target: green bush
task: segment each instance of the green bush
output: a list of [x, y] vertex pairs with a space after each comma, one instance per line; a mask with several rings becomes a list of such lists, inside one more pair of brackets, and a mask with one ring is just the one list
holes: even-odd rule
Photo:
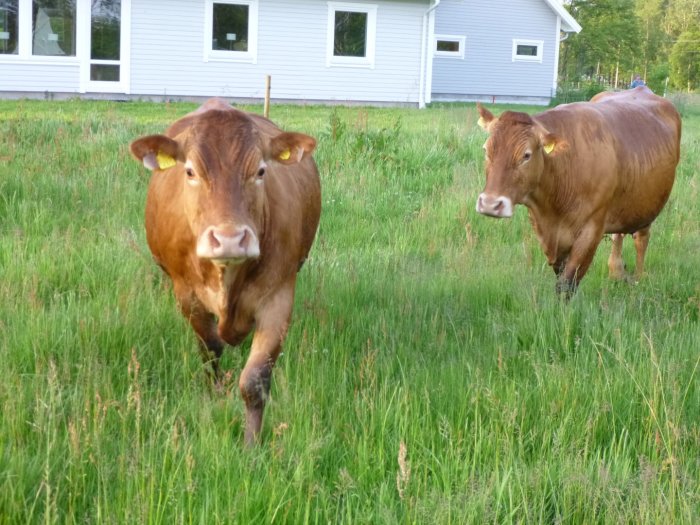
[[561, 85], [557, 91], [556, 97], [552, 99], [551, 106], [555, 106], [560, 104], [574, 102], [590, 100], [592, 97], [601, 92], [606, 91], [607, 88], [602, 84], [595, 82], [581, 82], [579, 83], [569, 83]]
[[667, 62], [663, 64], [659, 64], [653, 67], [648, 74], [646, 79], [648, 87], [658, 95], [664, 95], [666, 91], [666, 82], [669, 75], [669, 66]]

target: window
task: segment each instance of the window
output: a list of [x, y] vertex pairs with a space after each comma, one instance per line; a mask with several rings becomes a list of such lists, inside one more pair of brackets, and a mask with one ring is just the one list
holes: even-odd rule
[[44, 56], [76, 56], [76, 9], [74, 0], [34, 0], [32, 7], [32, 54]]
[[258, 0], [207, 0], [205, 16], [206, 20], [205, 37], [205, 60], [229, 60], [255, 63], [257, 55], [257, 38]]
[[0, 0], [0, 54], [18, 54], [18, 6], [19, 0]]
[[77, 5], [82, 3], [77, 0], [0, 0], [0, 59], [6, 63], [25, 60], [55, 63], [78, 64], [77, 35], [77, 25], [79, 18]]
[[435, 42], [434, 55], [437, 57], [441, 57], [464, 58], [465, 46], [465, 36], [441, 35], [435, 35]]
[[327, 46], [327, 66], [374, 67], [377, 5], [329, 2]]
[[90, 81], [99, 81], [118, 82], [120, 78], [121, 15], [121, 0], [102, 0], [98, 2], [92, 2], [91, 17], [91, 28]]
[[248, 52], [248, 31], [249, 9], [249, 5], [220, 4], [216, 3], [213, 6], [213, 26], [212, 49], [217, 50], [239, 51]]
[[529, 61], [542, 62], [543, 46], [543, 41], [527, 40], [521, 40], [513, 39], [512, 61]]

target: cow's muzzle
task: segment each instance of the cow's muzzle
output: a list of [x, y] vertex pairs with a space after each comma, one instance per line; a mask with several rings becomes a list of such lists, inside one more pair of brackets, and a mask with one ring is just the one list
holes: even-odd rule
[[196, 253], [198, 257], [211, 260], [218, 264], [237, 264], [249, 259], [257, 259], [260, 254], [259, 240], [253, 230], [249, 226], [232, 227], [210, 226], [204, 230], [197, 242]]
[[476, 210], [480, 213], [489, 216], [499, 218], [510, 218], [513, 214], [513, 205], [511, 199], [505, 196], [492, 196], [482, 192], [477, 199]]

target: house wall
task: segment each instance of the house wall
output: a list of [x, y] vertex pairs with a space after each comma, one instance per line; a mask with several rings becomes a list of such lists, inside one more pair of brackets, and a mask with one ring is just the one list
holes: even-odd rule
[[[259, 0], [257, 60], [253, 63], [206, 61], [204, 49], [205, 0], [131, 0], [131, 35], [128, 94], [134, 97], [196, 97], [263, 98], [266, 74], [272, 75], [272, 97], [279, 100], [385, 103], [418, 103], [420, 96], [421, 45], [424, 15], [432, 0], [346, 0], [351, 3], [377, 6], [376, 54], [374, 68], [327, 66], [328, 2], [323, 0]], [[558, 45], [557, 16], [544, 0], [511, 0], [507, 3], [488, 0], [443, 0], [433, 13], [435, 34], [463, 35], [466, 39], [464, 59], [436, 57], [426, 64], [428, 90], [434, 100], [482, 99], [548, 101], [552, 93], [555, 69], [555, 52]], [[78, 57], [26, 58], [0, 55], [0, 93], [55, 93], [78, 94], [86, 86], [81, 84], [81, 68], [86, 50], [78, 33]], [[544, 40], [543, 62], [512, 62], [512, 38]], [[87, 20], [89, 0], [77, 0], [79, 7], [78, 17]]]
[[75, 60], [68, 59], [63, 61], [50, 62], [46, 61], [4, 61], [0, 60], [0, 91], [17, 92], [60, 92], [77, 93], [80, 82], [80, 64]]
[[[546, 103], [552, 95], [556, 52], [559, 44], [557, 16], [543, 0], [511, 0], [507, 2], [495, 2], [491, 0], [443, 0], [436, 12], [435, 34], [466, 35], [466, 42], [464, 59], [435, 56], [433, 65], [432, 100], [466, 100], [493, 99], [507, 101], [519, 100]], [[542, 62], [524, 62], [512, 60], [513, 39], [540, 40], [544, 41]]]
[[[265, 75], [272, 75], [272, 97], [281, 99], [342, 101], [418, 102], [421, 21], [428, 4], [427, 0], [391, 1], [352, 1], [358, 4], [377, 5], [376, 57], [374, 68], [326, 66], [326, 51], [328, 12], [328, 2], [315, 0], [297, 0], [291, 8], [289, 0], [260, 0], [257, 63], [203, 62], [203, 46], [204, 9], [203, 2], [158, 0], [159, 8], [153, 0], [132, 0], [132, 93], [155, 95], [223, 96], [228, 97], [264, 97]], [[164, 27], [162, 12], [168, 12], [167, 32], [158, 30]]]
[[[131, 0], [131, 49], [129, 95], [135, 97], [211, 97], [263, 98], [266, 74], [272, 76], [272, 97], [276, 99], [405, 103], [417, 104], [419, 96], [422, 22], [430, 0], [337, 0], [349, 3], [377, 6], [376, 51], [374, 68], [327, 66], [328, 1], [322, 0], [258, 0], [258, 49], [255, 63], [224, 61], [206, 61], [204, 48], [205, 4], [204, 0]], [[46, 92], [78, 93], [80, 89], [80, 58], [87, 50], [79, 48], [77, 58], [67, 59], [65, 63], [48, 65], [32, 58], [25, 61], [0, 59], [0, 92]]]

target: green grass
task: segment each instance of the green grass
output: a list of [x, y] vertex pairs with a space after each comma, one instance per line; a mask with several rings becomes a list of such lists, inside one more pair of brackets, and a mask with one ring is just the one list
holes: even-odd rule
[[[565, 305], [554, 296], [554, 281], [522, 208], [510, 222], [478, 217], [473, 204], [483, 184], [482, 143], [473, 106], [441, 105], [426, 110], [272, 106], [272, 117], [283, 127], [317, 136], [324, 207], [319, 235], [298, 282], [294, 320], [276, 369], [260, 447], [248, 452], [242, 448], [243, 407], [236, 381], [249, 347], [226, 350], [223, 367], [231, 372], [220, 392], [208, 393], [193, 334], [177, 312], [167, 281], [150, 259], [141, 219], [149, 174], [128, 156], [128, 142], [143, 134], [158, 132], [195, 105], [137, 103], [0, 101], [0, 357], [4, 366], [0, 392], [0, 523], [291, 523], [498, 523], [696, 523], [700, 512], [700, 223], [697, 173], [700, 166], [700, 107], [685, 100], [682, 160], [672, 198], [652, 229], [646, 276], [637, 286], [606, 279], [609, 242], [604, 241], [576, 297]], [[625, 246], [625, 257], [631, 264], [633, 247]]]

